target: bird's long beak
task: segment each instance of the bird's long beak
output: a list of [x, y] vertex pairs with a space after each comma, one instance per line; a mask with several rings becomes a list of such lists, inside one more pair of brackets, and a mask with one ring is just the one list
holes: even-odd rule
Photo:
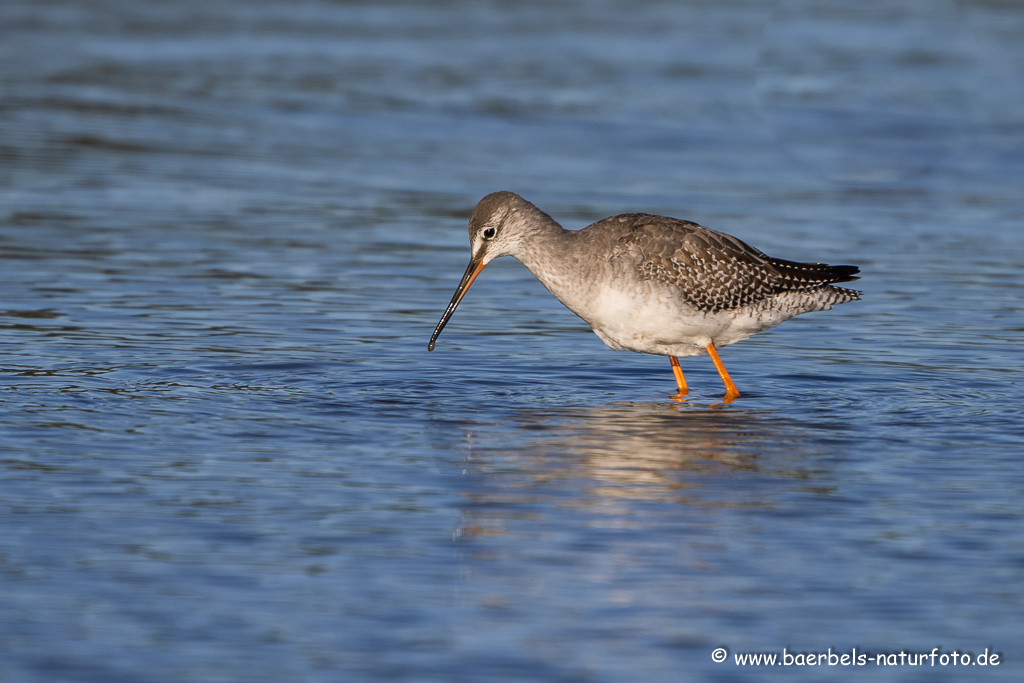
[[463, 297], [473, 282], [486, 265], [481, 255], [472, 258], [448, 306], [433, 333], [428, 344], [428, 351], [433, 351], [436, 340], [452, 315]]

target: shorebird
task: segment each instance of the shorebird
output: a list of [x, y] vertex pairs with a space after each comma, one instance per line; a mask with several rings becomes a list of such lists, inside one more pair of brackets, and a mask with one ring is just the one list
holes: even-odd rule
[[606, 218], [578, 231], [567, 230], [531, 203], [513, 192], [493, 192], [478, 202], [469, 221], [471, 260], [452, 298], [429, 340], [429, 351], [473, 282], [490, 260], [509, 255], [522, 262], [558, 300], [587, 323], [601, 340], [612, 349], [668, 356], [679, 392], [671, 397], [681, 401], [689, 392], [678, 357], [708, 354], [725, 384], [725, 402], [730, 402], [740, 395], [715, 349], [743, 340], [802, 313], [830, 309], [835, 305], [859, 299], [859, 292], [832, 284], [859, 279], [857, 266], [794, 262], [771, 257], [736, 238], [689, 221], [641, 213], [627, 213]]

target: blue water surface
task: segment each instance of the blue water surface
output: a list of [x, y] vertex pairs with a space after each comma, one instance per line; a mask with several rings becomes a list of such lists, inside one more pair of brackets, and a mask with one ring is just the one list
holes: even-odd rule
[[[1022, 221], [1024, 217], [1024, 9], [1012, 3], [972, 2], [544, 2], [33, 2], [14, 0], [0, 9], [0, 681], [617, 681], [746, 680], [1019, 681], [1024, 674], [1024, 448]], [[728, 232], [779, 258], [860, 265], [863, 301], [799, 318], [721, 352], [743, 395], [730, 405], [708, 358], [683, 359], [691, 394], [679, 403], [666, 358], [610, 351], [519, 264], [505, 258], [486, 267], [430, 355], [425, 345], [469, 258], [465, 222], [480, 196], [499, 189], [518, 191], [571, 229], [626, 210], [673, 215]], [[735, 655], [798, 653], [970, 653], [972, 665], [739, 666]], [[987, 650], [999, 664], [973, 664]]]

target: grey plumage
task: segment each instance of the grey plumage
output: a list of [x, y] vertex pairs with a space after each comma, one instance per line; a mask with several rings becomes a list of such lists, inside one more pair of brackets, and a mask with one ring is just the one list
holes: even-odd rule
[[711, 313], [748, 306], [785, 292], [820, 292], [835, 304], [859, 299], [859, 291], [829, 286], [833, 283], [856, 280], [857, 267], [795, 262], [774, 258], [736, 238], [689, 221], [646, 214], [624, 214], [604, 220], [620, 223], [626, 232], [618, 241], [618, 250], [613, 258], [627, 253], [636, 260], [636, 272], [641, 279], [658, 281], [678, 288], [682, 297], [698, 310]]

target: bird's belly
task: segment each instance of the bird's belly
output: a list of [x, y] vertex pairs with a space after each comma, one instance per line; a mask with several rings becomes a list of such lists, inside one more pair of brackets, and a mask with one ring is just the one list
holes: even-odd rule
[[623, 349], [637, 352], [682, 357], [706, 353], [707, 344], [713, 343], [720, 347], [740, 341], [790, 318], [796, 312], [776, 310], [772, 306], [758, 305], [732, 310], [713, 312], [700, 311], [671, 293], [652, 288], [638, 293], [609, 288], [602, 288], [579, 310], [573, 309], [611, 349]]
[[728, 322], [718, 315], [707, 315], [668, 294], [654, 292], [632, 293], [605, 287], [594, 297], [584, 311], [576, 311], [610, 348], [663, 355], [688, 356], [703, 353], [708, 343], [722, 334], [728, 328]]

